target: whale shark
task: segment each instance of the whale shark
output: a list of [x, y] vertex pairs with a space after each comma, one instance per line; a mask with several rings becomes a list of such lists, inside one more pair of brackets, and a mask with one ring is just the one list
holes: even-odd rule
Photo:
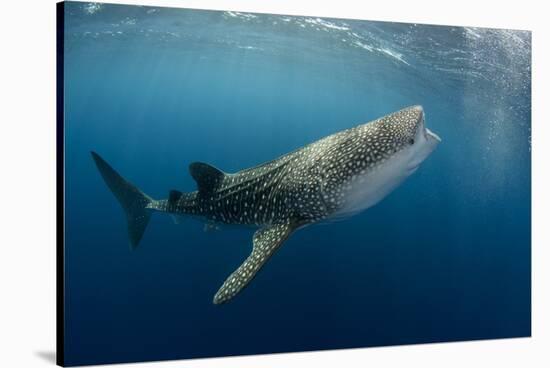
[[251, 253], [237, 269], [228, 276], [212, 299], [214, 304], [224, 303], [232, 299], [247, 286], [266, 262], [296, 230], [311, 224], [349, 217], [377, 204], [417, 170], [419, 166], [433, 151], [442, 140], [426, 127], [424, 112], [422, 106], [411, 106], [364, 124], [330, 135], [263, 164], [234, 173], [227, 173], [207, 163], [195, 162], [190, 164], [189, 171], [198, 186], [196, 191], [184, 193], [178, 190], [170, 190], [167, 199], [154, 200], [120, 175], [102, 158], [95, 152], [91, 153], [97, 167], [106, 184], [120, 203], [127, 217], [127, 228], [131, 249], [136, 249], [153, 212], [161, 212], [179, 216], [184, 215], [198, 217], [212, 224], [252, 225], [258, 228], [253, 235]]

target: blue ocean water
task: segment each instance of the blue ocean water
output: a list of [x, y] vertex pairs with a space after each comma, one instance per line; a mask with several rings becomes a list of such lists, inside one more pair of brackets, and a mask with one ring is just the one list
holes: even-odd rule
[[[511, 337], [530, 336], [530, 203], [531, 39], [530, 32], [271, 15], [67, 2], [65, 6], [65, 152], [66, 208], [65, 361], [68, 365], [250, 354]], [[201, 223], [191, 218], [176, 226], [168, 215], [154, 214], [138, 249], [130, 251], [124, 213], [100, 176], [89, 153], [96, 150], [125, 177], [155, 199], [166, 198], [170, 189], [193, 191], [196, 187], [186, 168], [191, 161], [204, 161], [230, 172], [253, 166], [333, 133], [415, 104], [424, 106], [427, 126], [444, 140], [414, 175], [377, 206], [344, 221], [308, 227], [295, 233], [242, 293], [226, 305], [214, 306], [211, 299], [224, 280], [249, 254], [254, 229], [228, 226], [219, 231], [205, 232]]]

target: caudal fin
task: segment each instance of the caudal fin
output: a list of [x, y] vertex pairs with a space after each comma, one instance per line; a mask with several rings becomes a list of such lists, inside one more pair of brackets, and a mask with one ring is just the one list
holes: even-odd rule
[[127, 217], [128, 232], [131, 248], [135, 249], [138, 245], [142, 237], [151, 215], [151, 210], [147, 207], [153, 200], [139, 189], [131, 183], [127, 181], [121, 176], [104, 160], [96, 152], [91, 152], [92, 156], [99, 171], [107, 185], [118, 200], [124, 210]]

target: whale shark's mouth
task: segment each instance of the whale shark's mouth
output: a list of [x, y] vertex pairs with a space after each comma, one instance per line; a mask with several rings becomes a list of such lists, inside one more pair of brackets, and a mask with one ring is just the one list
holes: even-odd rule
[[432, 131], [427, 128], [425, 128], [425, 133], [427, 138], [435, 139], [437, 142], [441, 142], [441, 138], [436, 134], [432, 132]]
[[425, 114], [422, 106], [421, 105], [417, 105], [412, 108], [419, 112], [418, 121], [418, 123], [420, 127], [420, 129], [423, 129], [426, 140], [434, 140], [438, 143], [441, 142], [441, 138], [426, 127], [425, 126]]

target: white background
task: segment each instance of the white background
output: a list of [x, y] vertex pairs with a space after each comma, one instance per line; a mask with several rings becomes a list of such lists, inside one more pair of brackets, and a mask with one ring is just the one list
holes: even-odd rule
[[[55, 1], [48, 0], [2, 2], [0, 10], [0, 98], [0, 367], [41, 367], [53, 365], [55, 340]], [[550, 367], [549, 283], [549, 223], [545, 210], [550, 207], [548, 191], [549, 129], [548, 107], [550, 103], [549, 56], [550, 35], [548, 14], [543, 1], [451, 1], [405, 0], [359, 1], [337, 0], [327, 2], [299, 0], [208, 0], [194, 1], [130, 0], [136, 4], [264, 12], [439, 24], [525, 29], [533, 30], [533, 338], [332, 351], [316, 353], [301, 353], [140, 364], [144, 367], [300, 367], [304, 365], [360, 367], [412, 366], [425, 367], [517, 367], [521, 366]]]

